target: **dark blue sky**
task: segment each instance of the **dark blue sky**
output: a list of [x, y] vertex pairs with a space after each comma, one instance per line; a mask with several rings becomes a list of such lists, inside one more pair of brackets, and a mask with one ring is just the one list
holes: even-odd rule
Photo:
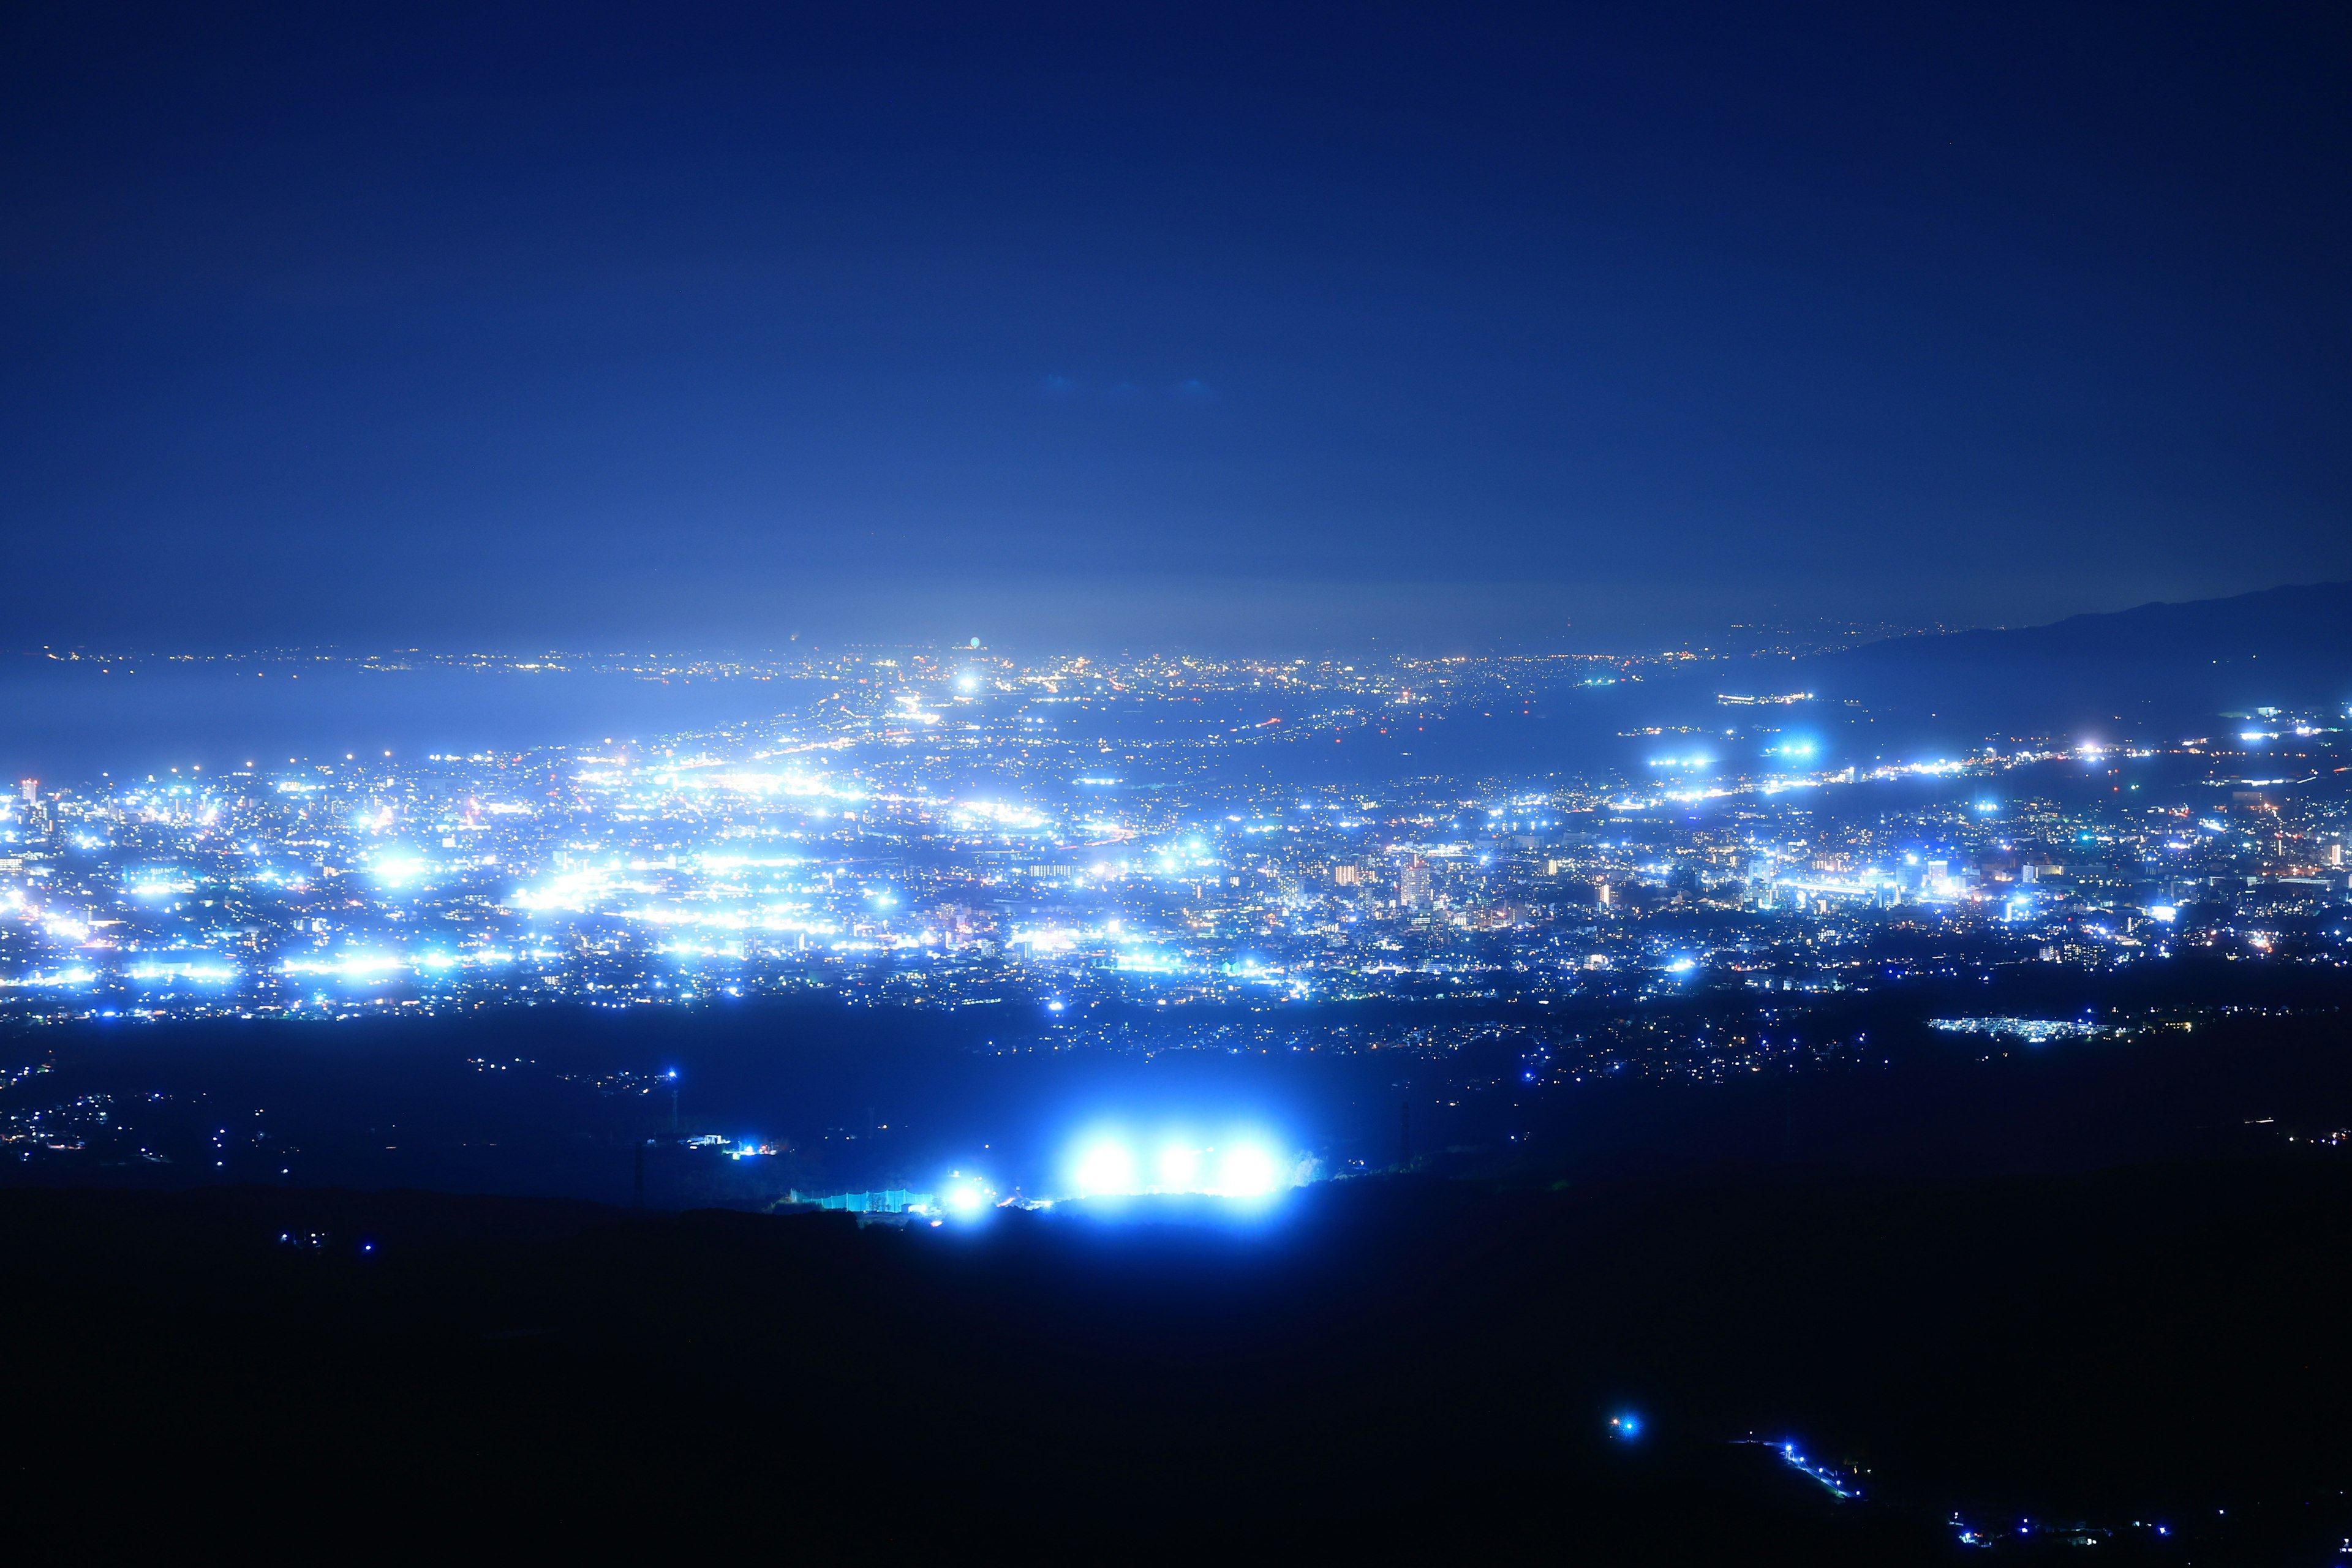
[[786, 634], [1309, 644], [1378, 635], [1476, 644], [1801, 612], [2002, 621], [2352, 574], [2352, 37], [2340, 6], [1430, 8], [320, 5], [10, 8], [0, 21], [0, 481], [9, 642], [772, 642]]

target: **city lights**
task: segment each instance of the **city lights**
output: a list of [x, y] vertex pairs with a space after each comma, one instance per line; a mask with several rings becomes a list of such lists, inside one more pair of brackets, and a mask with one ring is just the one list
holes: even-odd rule
[[[975, 664], [919, 652], [811, 658], [771, 671], [823, 689], [811, 704], [709, 731], [525, 752], [334, 753], [258, 768], [24, 786], [0, 805], [0, 921], [16, 944], [0, 963], [9, 1016], [360, 1016], [555, 1001], [610, 1009], [825, 994], [856, 1005], [1017, 1009], [1082, 1038], [1121, 1008], [1500, 993], [1541, 1004], [1727, 986], [1760, 993], [1835, 989], [1906, 968], [1873, 950], [1906, 926], [2008, 944], [1984, 961], [2128, 965], [2215, 943], [2250, 958], [2340, 959], [2343, 923], [2314, 920], [2344, 890], [2344, 826], [2290, 804], [2302, 774], [2273, 765], [2173, 799], [2118, 778], [2095, 807], [2037, 795], [2062, 764], [2126, 771], [2155, 754], [2106, 741], [2006, 742], [1946, 755], [1830, 766], [1826, 736], [1759, 727], [1634, 726], [1617, 763], [1547, 779], [1301, 785], [1283, 752], [1452, 712], [1489, 711], [1596, 679], [1583, 658], [1258, 664], [1170, 658]], [[2264, 726], [2323, 748], [2345, 731], [2336, 713], [2278, 711]], [[1160, 1144], [1146, 1142], [1118, 1185], [1159, 1181]], [[1159, 1184], [1190, 1189], [1224, 1182], [1200, 1141], [1201, 1169]], [[1870, 808], [1829, 824], [1810, 815], [1830, 797]], [[1268, 725], [1262, 693], [1278, 688], [1292, 713]], [[1665, 732], [1718, 737], [1657, 749]], [[938, 698], [972, 685], [987, 702]]]

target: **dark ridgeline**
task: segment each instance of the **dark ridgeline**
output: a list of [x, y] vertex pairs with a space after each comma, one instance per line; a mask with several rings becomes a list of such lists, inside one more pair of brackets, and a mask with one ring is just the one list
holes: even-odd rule
[[2077, 616], [2047, 625], [1894, 638], [1797, 662], [1794, 679], [1829, 700], [1851, 700], [1915, 719], [1929, 713], [2001, 733], [2051, 730], [2068, 742], [2084, 732], [2117, 742], [2135, 731], [2167, 744], [2226, 727], [2224, 712], [2308, 705], [2339, 713], [2352, 699], [2352, 582], [2275, 588], [2229, 598], [2147, 605], [2121, 613]]
[[[801, 1555], [1097, 1557], [1538, 1554], [1580, 1562], [1883, 1563], [1941, 1560], [1954, 1508], [2000, 1522], [2037, 1516], [2100, 1531], [2101, 1561], [2315, 1562], [2344, 1524], [2352, 1348], [2338, 1330], [2352, 1261], [2352, 1163], [2315, 1158], [2157, 1166], [1967, 1184], [1791, 1180], [1525, 1190], [1384, 1176], [1312, 1192], [1266, 1234], [1005, 1213], [978, 1234], [858, 1226], [849, 1215], [630, 1215], [568, 1202], [325, 1191], [0, 1194], [0, 1325], [13, 1352], [10, 1531], [17, 1542], [236, 1539], [308, 1553], [364, 1524], [369, 1542], [464, 1540], [476, 1549], [768, 1551]], [[1841, 1503], [1771, 1450], [1726, 1439], [1793, 1440], [1864, 1494]], [[1610, 1418], [1631, 1411], [1640, 1436], [1612, 1439]]]

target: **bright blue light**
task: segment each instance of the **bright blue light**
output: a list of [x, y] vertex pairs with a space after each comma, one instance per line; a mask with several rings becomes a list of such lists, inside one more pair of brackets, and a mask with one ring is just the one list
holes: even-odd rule
[[1622, 1439], [1631, 1439], [1638, 1436], [1642, 1429], [1642, 1422], [1638, 1415], [1628, 1412], [1612, 1416], [1609, 1422], [1612, 1435]]
[[946, 1195], [949, 1207], [960, 1216], [968, 1217], [978, 1215], [985, 1205], [985, 1194], [975, 1184], [964, 1184], [950, 1188]]
[[1091, 1145], [1077, 1163], [1076, 1180], [1082, 1195], [1117, 1195], [1131, 1194], [1136, 1186], [1134, 1157], [1123, 1143], [1108, 1140]]
[[1246, 1196], [1263, 1195], [1275, 1190], [1279, 1173], [1277, 1163], [1269, 1152], [1256, 1145], [1244, 1144], [1229, 1151], [1223, 1161], [1220, 1174], [1221, 1188], [1227, 1195]]
[[1197, 1181], [1201, 1162], [1201, 1151], [1183, 1144], [1170, 1144], [1162, 1150], [1159, 1159], [1158, 1171], [1160, 1189], [1170, 1192], [1184, 1192], [1192, 1190]]

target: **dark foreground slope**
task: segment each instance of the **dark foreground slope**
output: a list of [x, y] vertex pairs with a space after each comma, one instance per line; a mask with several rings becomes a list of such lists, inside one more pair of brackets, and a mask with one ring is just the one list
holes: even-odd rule
[[[1998, 1550], [2030, 1557], [2095, 1539], [2100, 1561], [2326, 1562], [2344, 1528], [2352, 1358], [2340, 1317], [2352, 1272], [2352, 1161], [2311, 1156], [1933, 1185], [1784, 1179], [1510, 1192], [1414, 1178], [1367, 1178], [1306, 1192], [1256, 1227], [1006, 1214], [975, 1231], [859, 1229], [846, 1216], [644, 1215], [562, 1202], [243, 1188], [166, 1194], [61, 1191], [0, 1194], [0, 1331], [8, 1349], [7, 1514], [15, 1539], [119, 1552], [152, 1539], [304, 1556], [411, 1539], [440, 1551], [601, 1549], [1110, 1560], [1228, 1554], [1432, 1558], [1496, 1549], [1581, 1562], [1900, 1563], [1961, 1554], [1949, 1517], [2033, 1532]], [[1750, 1435], [1786, 1440], [1859, 1478], [1865, 1499], [1841, 1502]], [[1612, 1440], [1610, 1416], [1639, 1414], [1639, 1439]]]

